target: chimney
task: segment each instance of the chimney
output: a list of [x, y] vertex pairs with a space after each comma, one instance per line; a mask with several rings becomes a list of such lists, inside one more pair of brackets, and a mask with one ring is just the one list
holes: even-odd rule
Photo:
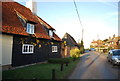
[[113, 38], [115, 38], [115, 34], [114, 33]]
[[37, 15], [37, 4], [35, 0], [28, 0], [30, 1], [26, 2], [26, 7], [30, 9], [33, 14]]
[[111, 39], [111, 37], [108, 38]]

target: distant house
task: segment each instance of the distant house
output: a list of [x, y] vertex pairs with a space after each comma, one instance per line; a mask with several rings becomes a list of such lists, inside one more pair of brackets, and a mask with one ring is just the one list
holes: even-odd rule
[[120, 49], [120, 36], [115, 36], [115, 35], [114, 33], [113, 37], [109, 37], [108, 39], [102, 40], [93, 41], [91, 42], [91, 46], [89, 47], [92, 47], [96, 49], [98, 51], [103, 52], [107, 52], [111, 49]]
[[65, 34], [63, 38], [62, 37], [63, 42], [62, 47], [62, 56], [65, 57], [70, 57], [70, 50], [73, 49], [78, 48], [78, 45], [75, 40], [70, 34], [66, 33]]
[[0, 38], [2, 41], [2, 66], [6, 68], [7, 66], [7, 68], [19, 66], [36, 63], [45, 61], [49, 59], [50, 58], [60, 58], [61, 56], [61, 45], [62, 39], [61, 39], [54, 33], [55, 29], [53, 28], [47, 23], [35, 14], [32, 13], [30, 9], [16, 2], [2, 2], [2, 6], [1, 4], [0, 7], [2, 7], [2, 13], [1, 11], [2, 17], [2, 27], [0, 30], [3, 33], [1, 34], [0, 34], [2, 37], [2, 39]]

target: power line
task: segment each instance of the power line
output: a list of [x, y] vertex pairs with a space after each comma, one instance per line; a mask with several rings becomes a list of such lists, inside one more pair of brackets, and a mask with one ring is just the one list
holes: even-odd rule
[[79, 22], [81, 26], [82, 30], [82, 41], [83, 39], [83, 34], [84, 30], [82, 24], [80, 17], [78, 10], [77, 5], [75, 1], [76, 0], [72, 0], [74, 1], [74, 3], [76, 10], [78, 16]]

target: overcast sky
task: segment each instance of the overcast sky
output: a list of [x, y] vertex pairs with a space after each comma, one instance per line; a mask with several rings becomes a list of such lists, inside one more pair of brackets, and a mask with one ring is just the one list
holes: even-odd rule
[[[118, 2], [107, 2], [103, 0], [99, 0], [100, 2], [97, 1], [93, 2], [92, 1], [86, 2], [88, 1], [84, 2], [80, 1], [76, 2], [78, 9], [80, 17], [84, 30], [84, 42], [85, 48], [87, 48], [89, 47], [92, 40], [97, 40], [98, 38], [101, 39], [105, 39], [114, 34], [118, 35]], [[82, 29], [80, 24], [78, 18], [75, 8], [74, 3], [72, 1], [64, 2], [42, 2], [38, 1], [37, 6], [37, 15], [43, 19], [54, 28], [56, 29], [56, 33], [61, 39], [66, 32], [67, 32], [72, 36], [74, 37], [76, 41], [81, 40], [82, 33]], [[25, 2], [19, 2], [24, 5], [25, 5]]]

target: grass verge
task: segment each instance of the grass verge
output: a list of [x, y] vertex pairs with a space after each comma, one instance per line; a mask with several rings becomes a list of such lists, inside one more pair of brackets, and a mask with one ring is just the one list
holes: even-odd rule
[[48, 63], [44, 64], [40, 64], [32, 65], [27, 67], [11, 70], [3, 71], [2, 74], [2, 78], [5, 79], [34, 79], [32, 78], [41, 79], [51, 79], [52, 75], [52, 69], [53, 69], [57, 70], [55, 71], [56, 75], [56, 78], [59, 79], [65, 79], [67, 75], [71, 73], [71, 72], [75, 67], [79, 60], [78, 58], [76, 61], [69, 63], [68, 67], [67, 65], [66, 67], [64, 63], [64, 69], [65, 70], [61, 71], [60, 70], [61, 65], [59, 64], [52, 64]]

